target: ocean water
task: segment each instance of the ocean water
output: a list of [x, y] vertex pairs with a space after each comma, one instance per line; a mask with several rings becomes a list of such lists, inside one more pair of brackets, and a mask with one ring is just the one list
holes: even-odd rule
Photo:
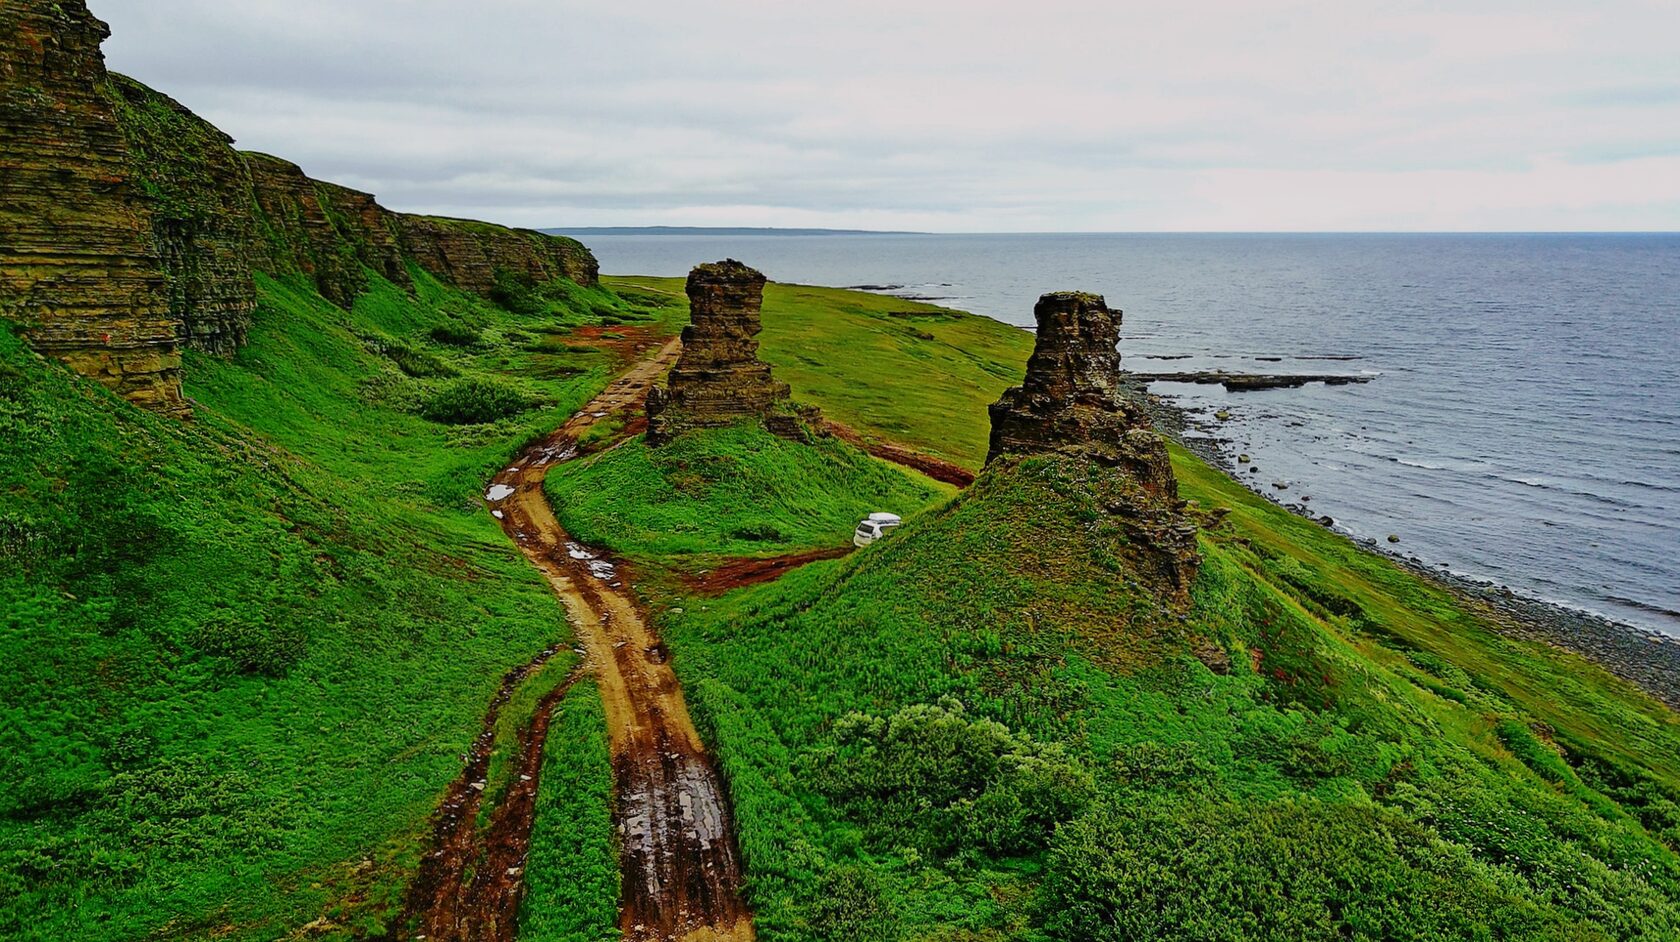
[[1188, 407], [1231, 413], [1217, 431], [1260, 469], [1242, 476], [1264, 494], [1308, 505], [1357, 538], [1401, 538], [1393, 548], [1463, 574], [1677, 636], [1680, 627], [1680, 234], [1388, 235], [1043, 235], [593, 236], [586, 239], [608, 273], [683, 275], [694, 263], [735, 256], [777, 280], [835, 286], [878, 285], [1026, 327], [1037, 295], [1057, 289], [1090, 289], [1124, 311], [1121, 351], [1126, 368], [1152, 372], [1210, 369], [1256, 372], [1364, 373], [1375, 377], [1368, 384], [1227, 394], [1219, 387], [1158, 383], [1154, 389]]

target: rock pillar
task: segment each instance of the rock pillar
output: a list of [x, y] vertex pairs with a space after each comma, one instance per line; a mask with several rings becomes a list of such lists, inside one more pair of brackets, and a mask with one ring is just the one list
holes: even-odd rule
[[686, 429], [720, 427], [749, 418], [775, 423], [789, 397], [789, 386], [773, 379], [771, 368], [757, 358], [764, 275], [733, 259], [696, 266], [687, 279], [692, 322], [682, 332], [683, 350], [664, 386], [650, 390], [647, 405], [649, 443], [660, 445]]

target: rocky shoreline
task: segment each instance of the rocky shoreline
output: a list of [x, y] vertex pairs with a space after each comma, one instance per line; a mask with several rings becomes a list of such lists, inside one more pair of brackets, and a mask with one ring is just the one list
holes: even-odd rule
[[[1513, 637], [1542, 642], [1583, 656], [1676, 709], [1680, 709], [1680, 639], [1588, 612], [1516, 593], [1509, 587], [1451, 572], [1366, 538], [1357, 541], [1363, 548], [1382, 553], [1416, 574], [1432, 580], [1488, 614], [1491, 625]], [[1202, 459], [1221, 468], [1248, 486], [1227, 446], [1229, 441], [1218, 436], [1214, 424], [1201, 420], [1196, 411], [1186, 409], [1147, 391], [1147, 384], [1134, 375], [1128, 375], [1129, 391], [1145, 408], [1156, 427]], [[1318, 514], [1301, 504], [1285, 503], [1250, 486], [1285, 509], [1322, 524]]]

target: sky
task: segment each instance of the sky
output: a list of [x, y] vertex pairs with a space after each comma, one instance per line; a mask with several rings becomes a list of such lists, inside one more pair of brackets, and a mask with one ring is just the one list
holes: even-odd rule
[[941, 231], [1219, 231], [1680, 230], [1680, 0], [1462, 0], [1458, 2], [1019, 0], [826, 0], [822, 4], [750, 0], [88, 0], [115, 32], [105, 48], [109, 65], [175, 97], [249, 148], [291, 158], [312, 175], [376, 193], [387, 207], [542, 227], [621, 225], [810, 226]]

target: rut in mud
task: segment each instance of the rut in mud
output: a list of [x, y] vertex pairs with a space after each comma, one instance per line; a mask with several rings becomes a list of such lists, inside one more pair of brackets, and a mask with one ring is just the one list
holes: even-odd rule
[[669, 367], [681, 348], [675, 340], [622, 377], [553, 434], [529, 447], [491, 483], [504, 498], [493, 502], [506, 532], [544, 575], [564, 605], [586, 656], [582, 668], [596, 678], [605, 706], [615, 777], [615, 819], [621, 843], [621, 926], [627, 940], [753, 939], [752, 921], [740, 897], [741, 873], [730, 810], [720, 781], [693, 726], [665, 648], [644, 617], [626, 583], [624, 568], [597, 551], [571, 540], [557, 522], [541, 487], [548, 468], [577, 456], [576, 438], [597, 420], [622, 409], [639, 407], [648, 387]]
[[434, 814], [432, 850], [422, 861], [416, 879], [410, 888], [398, 926], [418, 922], [418, 935], [440, 942], [463, 941], [512, 942], [523, 881], [519, 878], [528, 846], [544, 746], [553, 709], [579, 676], [578, 670], [543, 698], [519, 739], [515, 774], [501, 803], [494, 809], [489, 827], [482, 831], [476, 826], [483, 803], [499, 715], [517, 688], [561, 649], [555, 645], [505, 675], [468, 755], [466, 765]]
[[825, 420], [822, 427], [825, 432], [862, 450], [877, 458], [909, 468], [935, 480], [962, 488], [968, 487], [975, 479], [974, 473], [959, 465], [892, 442], [867, 438], [848, 426], [831, 420]]
[[706, 572], [684, 577], [684, 584], [690, 591], [700, 595], [718, 595], [733, 589], [775, 580], [795, 569], [812, 562], [842, 558], [855, 549], [849, 544], [772, 557], [742, 557], [725, 560]]

